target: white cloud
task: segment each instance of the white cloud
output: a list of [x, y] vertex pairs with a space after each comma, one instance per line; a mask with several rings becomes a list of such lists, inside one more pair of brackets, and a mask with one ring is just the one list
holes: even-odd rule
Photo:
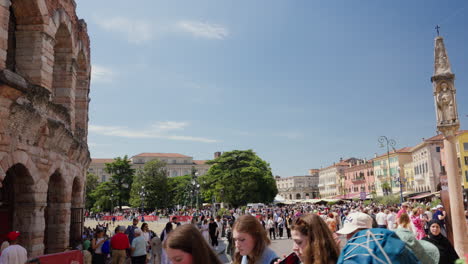
[[169, 121], [165, 122], [158, 122], [155, 124], [151, 125], [149, 129], [143, 130], [133, 130], [126, 127], [115, 126], [111, 126], [89, 125], [89, 131], [97, 134], [109, 136], [123, 137], [128, 138], [156, 138], [173, 140], [184, 141], [190, 141], [207, 143], [211, 143], [218, 142], [218, 140], [201, 137], [185, 136], [179, 135], [175, 135], [171, 133], [174, 130], [183, 130], [190, 124], [186, 122], [182, 122]]
[[91, 81], [94, 82], [111, 82], [114, 76], [114, 71], [110, 68], [99, 65], [94, 64], [92, 65], [91, 76]]
[[176, 24], [177, 28], [183, 31], [191, 34], [196, 37], [206, 38], [211, 39], [218, 39], [222, 40], [229, 36], [229, 32], [227, 28], [226, 28], [221, 25], [196, 21], [191, 21], [183, 20], [185, 21], [180, 21]]
[[153, 35], [152, 25], [149, 21], [138, 19], [134, 19], [123, 17], [115, 17], [109, 18], [99, 17], [95, 17], [95, 22], [103, 29], [108, 31], [113, 32], [124, 34], [128, 42], [135, 44], [140, 44], [148, 41], [152, 39]]

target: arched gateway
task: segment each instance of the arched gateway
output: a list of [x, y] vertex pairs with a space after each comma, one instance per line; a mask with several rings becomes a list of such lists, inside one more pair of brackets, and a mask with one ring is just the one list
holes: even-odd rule
[[4, 240], [7, 232], [17, 230], [21, 232], [20, 242], [28, 251], [28, 255], [32, 257], [43, 254], [63, 251], [80, 237], [83, 224], [84, 188], [86, 181], [85, 177], [90, 158], [87, 142], [87, 129], [90, 81], [90, 45], [85, 21], [77, 19], [75, 1], [63, 0], [13, 0], [0, 2], [0, 14], [6, 23], [0, 24], [0, 137], [0, 243]]

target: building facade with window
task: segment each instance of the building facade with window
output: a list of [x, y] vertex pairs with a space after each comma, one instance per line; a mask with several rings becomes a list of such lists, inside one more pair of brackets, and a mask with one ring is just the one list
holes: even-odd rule
[[348, 168], [344, 169], [344, 175], [345, 179], [344, 188], [345, 192], [342, 198], [349, 199], [361, 198], [361, 193], [365, 193], [365, 197], [366, 196], [376, 191], [375, 190], [373, 164], [372, 160], [368, 161], [364, 160], [358, 160], [356, 164], [351, 164]]
[[280, 176], [275, 177], [277, 187], [278, 191], [278, 194], [287, 200], [298, 200], [318, 198], [319, 197], [318, 182], [318, 169], [316, 172], [311, 175], [295, 176], [284, 178], [278, 177]]
[[332, 198], [335, 196], [342, 195], [344, 175], [344, 170], [349, 166], [350, 162], [346, 161], [340, 160], [340, 162], [325, 168], [319, 170], [319, 183], [318, 185], [321, 198]]
[[437, 188], [440, 181], [440, 174], [442, 169], [441, 156], [440, 154], [443, 147], [443, 135], [438, 135], [425, 140], [419, 144], [412, 148], [412, 162], [414, 177], [414, 192], [433, 192], [437, 191]]
[[[147, 162], [155, 160], [159, 160], [166, 163], [166, 169], [169, 177], [173, 177], [187, 175], [191, 174], [192, 167], [194, 167], [198, 173], [198, 176], [205, 175], [211, 166], [211, 165], [206, 164], [206, 160], [193, 160], [193, 157], [176, 153], [141, 153], [130, 158], [132, 168], [137, 170], [142, 169]], [[91, 173], [95, 174], [100, 182], [104, 182], [109, 180], [111, 176], [105, 170], [105, 164], [113, 162], [113, 159], [93, 159], [88, 169], [88, 173]]]
[[373, 159], [374, 173], [375, 177], [376, 191], [377, 196], [393, 194], [399, 193], [400, 189], [400, 185], [399, 183], [400, 177], [404, 184], [405, 181], [405, 174], [404, 165], [412, 161], [411, 149], [410, 147], [406, 147], [401, 149], [392, 151], [384, 154]]
[[462, 177], [463, 181], [464, 189], [468, 189], [468, 130], [459, 131], [457, 135], [457, 142], [456, 146], [459, 169], [459, 172]]

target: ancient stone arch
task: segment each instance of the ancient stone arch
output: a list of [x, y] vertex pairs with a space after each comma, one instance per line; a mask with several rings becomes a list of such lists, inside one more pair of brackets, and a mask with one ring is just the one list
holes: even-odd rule
[[68, 242], [68, 226], [65, 220], [69, 214], [67, 211], [67, 202], [69, 202], [66, 193], [67, 185], [60, 171], [56, 171], [50, 176], [47, 191], [47, 204], [44, 215], [45, 217], [45, 232], [44, 237], [45, 253], [56, 253], [65, 250], [64, 245], [65, 245], [64, 240]]
[[[88, 147], [86, 142], [89, 93], [90, 63], [90, 45], [85, 21], [77, 19], [75, 1], [63, 0], [13, 0], [0, 2], [0, 14], [4, 22], [0, 24], [0, 79], [0, 186], [9, 186], [15, 202], [24, 201], [18, 205], [14, 215], [22, 215], [21, 219], [11, 218], [11, 211], [4, 209], [5, 214], [0, 213], [0, 221], [5, 220], [9, 229], [17, 225], [24, 229], [22, 244], [26, 246], [30, 257], [43, 254], [46, 246], [48, 252], [61, 251], [69, 246], [69, 238], [72, 207], [83, 210], [83, 189], [87, 167], [90, 162]], [[28, 198], [16, 192], [12, 178], [25, 184]], [[79, 219], [83, 211], [77, 211]]]
[[73, 181], [71, 193], [71, 201], [70, 224], [70, 228], [69, 232], [70, 234], [70, 238], [69, 245], [75, 245], [81, 238], [81, 231], [84, 226], [83, 219], [83, 195], [84, 187], [83, 189], [84, 184], [83, 184], [80, 176], [76, 176]]
[[[31, 239], [33, 236], [35, 221], [31, 216], [35, 210], [36, 206], [36, 199], [33, 188], [34, 184], [34, 180], [29, 171], [23, 163], [16, 163], [7, 170], [0, 189], [0, 197], [1, 201], [0, 208], [0, 238], [5, 239], [7, 233], [12, 230], [17, 230], [21, 232], [21, 242], [23, 246], [29, 250], [32, 250], [33, 246]], [[40, 214], [40, 209], [35, 212]]]

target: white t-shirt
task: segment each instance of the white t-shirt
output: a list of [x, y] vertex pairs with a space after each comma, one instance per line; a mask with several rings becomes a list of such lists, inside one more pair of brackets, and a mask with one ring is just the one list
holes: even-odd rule
[[385, 213], [381, 212], [379, 212], [376, 216], [376, 221], [378, 225], [387, 225], [387, 218]]
[[394, 213], [389, 213], [387, 216], [387, 218], [388, 226], [387, 226], [389, 230], [394, 230], [395, 228], [395, 221], [396, 217]]
[[0, 264], [22, 264], [26, 263], [27, 259], [27, 253], [26, 249], [19, 245], [10, 245], [3, 251], [1, 256], [0, 257]]

